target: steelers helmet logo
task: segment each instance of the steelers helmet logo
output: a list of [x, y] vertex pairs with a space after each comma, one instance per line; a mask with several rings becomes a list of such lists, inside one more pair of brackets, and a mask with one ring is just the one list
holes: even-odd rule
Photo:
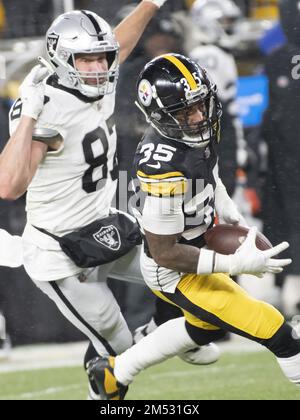
[[145, 79], [143, 79], [140, 83], [138, 89], [138, 93], [140, 101], [143, 105], [147, 107], [150, 106], [151, 102], [152, 102], [153, 94], [151, 85], [149, 81]]

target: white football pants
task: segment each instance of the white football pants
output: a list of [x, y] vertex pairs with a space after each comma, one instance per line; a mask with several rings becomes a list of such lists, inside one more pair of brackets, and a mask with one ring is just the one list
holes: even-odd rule
[[[104, 265], [98, 268], [85, 270], [79, 275], [73, 276], [55, 281], [47, 282], [36, 279], [32, 279], [36, 286], [44, 292], [49, 298], [53, 300], [63, 315], [89, 339], [98, 353], [104, 355], [113, 355], [120, 354], [132, 345], [132, 337], [125, 320], [122, 315], [119, 307], [112, 293], [105, 282], [108, 276], [122, 280], [144, 284], [140, 270], [139, 257], [140, 259], [140, 247], [137, 247], [124, 257], [120, 259], [115, 263]], [[81, 283], [79, 279], [84, 274], [87, 278], [85, 282]]]

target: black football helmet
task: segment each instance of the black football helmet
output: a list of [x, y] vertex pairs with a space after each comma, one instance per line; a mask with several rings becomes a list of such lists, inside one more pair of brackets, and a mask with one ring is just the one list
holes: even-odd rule
[[[217, 96], [217, 87], [210, 79], [206, 71], [190, 59], [178, 54], [167, 54], [154, 59], [146, 65], [140, 74], [137, 85], [137, 100], [136, 104], [145, 115], [147, 120], [159, 133], [168, 138], [186, 143], [190, 146], [203, 147], [214, 139], [219, 141], [220, 123], [222, 108]], [[199, 121], [190, 123], [188, 115], [194, 107], [199, 107], [204, 118]]]

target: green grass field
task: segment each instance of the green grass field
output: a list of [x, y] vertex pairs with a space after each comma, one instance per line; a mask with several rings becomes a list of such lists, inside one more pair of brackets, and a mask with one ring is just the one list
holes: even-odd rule
[[[300, 400], [300, 388], [295, 387], [285, 379], [272, 355], [267, 352], [260, 352], [256, 353], [231, 353], [224, 354], [218, 363], [207, 367], [198, 367], [187, 364], [176, 358], [142, 372], [131, 386], [126, 399], [131, 400], [138, 400], [142, 399], [151, 400], [159, 399], [164, 400], [255, 400]], [[86, 400], [87, 381], [83, 369], [79, 368], [57, 368], [0, 374], [0, 400]]]

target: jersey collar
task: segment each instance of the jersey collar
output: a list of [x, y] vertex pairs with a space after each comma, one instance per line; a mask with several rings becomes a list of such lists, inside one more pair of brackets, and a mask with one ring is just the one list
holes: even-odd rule
[[88, 97], [84, 95], [80, 92], [78, 90], [66, 87], [58, 83], [58, 77], [54, 74], [48, 78], [48, 79], [46, 83], [51, 86], [58, 89], [62, 90], [75, 96], [80, 100], [86, 103], [92, 103], [100, 101], [103, 97], [104, 96], [100, 96], [93, 98]]

